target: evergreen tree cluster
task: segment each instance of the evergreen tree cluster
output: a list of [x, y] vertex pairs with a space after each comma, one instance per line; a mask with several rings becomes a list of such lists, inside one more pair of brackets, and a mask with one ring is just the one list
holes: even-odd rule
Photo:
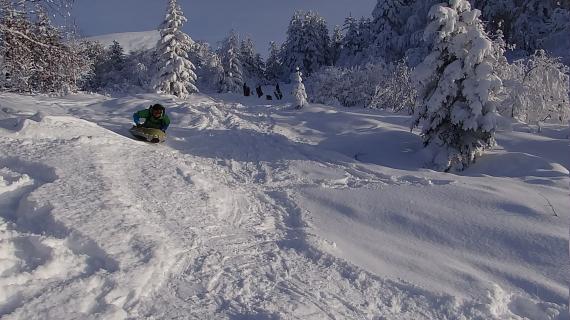
[[330, 41], [328, 29], [325, 19], [313, 12], [296, 11], [291, 20], [287, 32], [287, 38], [282, 47], [282, 62], [284, 70], [290, 73], [295, 72], [298, 67], [308, 75], [316, 71], [323, 66], [331, 64], [331, 58], [329, 52]]
[[90, 73], [83, 79], [81, 89], [86, 91], [97, 92], [117, 92], [144, 91], [151, 88], [150, 84], [153, 76], [153, 63], [154, 52], [150, 50], [139, 50], [126, 54], [119, 43], [115, 40], [107, 49], [99, 42], [84, 41], [81, 44], [83, 48], [83, 53], [90, 63], [91, 67]]
[[[358, 64], [375, 63], [379, 58], [389, 62], [406, 58], [412, 66], [417, 65], [426, 55], [429, 49], [423, 39], [424, 30], [428, 23], [428, 12], [433, 5], [438, 4], [441, 0], [378, 0], [370, 19], [364, 18], [357, 20], [349, 16], [345, 21], [343, 47], [339, 64], [345, 66]], [[485, 23], [486, 30], [492, 34], [501, 31], [504, 35], [506, 42], [530, 53], [542, 48], [547, 43], [552, 42], [559, 37], [567, 39], [570, 37], [570, 2], [557, 0], [471, 0], [470, 4], [482, 12], [481, 18]]]
[[570, 37], [570, 27], [567, 25], [570, 20], [570, 2], [557, 0], [502, 0], [498, 1], [486, 0], [472, 0], [474, 6], [482, 11], [484, 20], [488, 22], [488, 31], [495, 33], [498, 30], [502, 30], [505, 35], [506, 42], [514, 44], [523, 49], [532, 52], [542, 47], [544, 41], [548, 40], [550, 36], [559, 32], [563, 32], [568, 37]]

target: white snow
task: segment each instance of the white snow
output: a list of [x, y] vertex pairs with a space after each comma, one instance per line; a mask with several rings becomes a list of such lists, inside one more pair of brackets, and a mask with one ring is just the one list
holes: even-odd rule
[[[568, 319], [568, 191], [570, 166], [568, 128], [546, 124], [539, 135], [525, 125], [514, 125], [512, 131], [498, 133], [498, 147], [461, 174], [440, 173], [422, 168], [421, 138], [408, 130], [409, 117], [379, 111], [339, 108], [313, 104], [295, 111], [291, 96], [277, 102], [229, 94], [210, 96], [199, 94], [184, 100], [150, 94], [113, 98], [96, 95], [78, 95], [61, 98], [0, 94], [0, 318], [5, 319], [212, 319]], [[157, 102], [164, 104], [172, 120], [167, 143], [158, 145], [133, 140], [128, 133], [133, 112]]]
[[160, 34], [158, 30], [150, 30], [152, 31], [129, 32], [105, 34], [97, 36], [87, 37], [84, 39], [91, 41], [98, 41], [106, 47], [108, 47], [115, 41], [119, 42], [125, 53], [128, 53], [139, 50], [145, 50], [155, 48], [160, 38]]

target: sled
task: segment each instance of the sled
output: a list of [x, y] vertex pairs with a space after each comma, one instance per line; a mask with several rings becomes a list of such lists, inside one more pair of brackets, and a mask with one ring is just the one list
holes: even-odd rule
[[147, 141], [153, 143], [157, 143], [164, 142], [167, 136], [166, 133], [159, 129], [140, 127], [142, 126], [133, 126], [129, 131], [133, 136], [141, 140]]

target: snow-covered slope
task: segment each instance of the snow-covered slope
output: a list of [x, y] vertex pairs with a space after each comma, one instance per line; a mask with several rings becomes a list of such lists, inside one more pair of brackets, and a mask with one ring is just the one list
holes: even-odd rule
[[[568, 199], [568, 129], [551, 126], [538, 135], [521, 126], [498, 135], [500, 147], [461, 175], [435, 172], [421, 168], [421, 140], [407, 129], [407, 117], [382, 112], [311, 105], [299, 112], [286, 103], [265, 106], [256, 98], [196, 95], [185, 102], [149, 94], [115, 99], [94, 95], [81, 95], [64, 98], [30, 97], [4, 94], [0, 98], [0, 315], [5, 319], [125, 319], [130, 318], [267, 319], [568, 319], [567, 263], [569, 206]], [[128, 134], [131, 113], [158, 100], [167, 106], [172, 123], [167, 144], [153, 145], [131, 139]]]
[[157, 43], [160, 38], [160, 33], [155, 30], [150, 31], [132, 32], [118, 33], [108, 34], [96, 36], [88, 37], [84, 39], [92, 41], [97, 41], [101, 43], [106, 47], [110, 46], [114, 41], [119, 42], [124, 50], [125, 54], [133, 51], [140, 50], [151, 49], [155, 47]]

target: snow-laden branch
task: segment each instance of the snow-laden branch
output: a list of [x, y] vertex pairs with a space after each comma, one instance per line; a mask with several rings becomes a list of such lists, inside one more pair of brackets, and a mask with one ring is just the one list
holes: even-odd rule
[[0, 24], [0, 32], [7, 32], [20, 37], [26, 40], [38, 45], [42, 47], [51, 49], [57, 47], [50, 45], [46, 44], [33, 39], [21, 32], [7, 27], [4, 25]]

